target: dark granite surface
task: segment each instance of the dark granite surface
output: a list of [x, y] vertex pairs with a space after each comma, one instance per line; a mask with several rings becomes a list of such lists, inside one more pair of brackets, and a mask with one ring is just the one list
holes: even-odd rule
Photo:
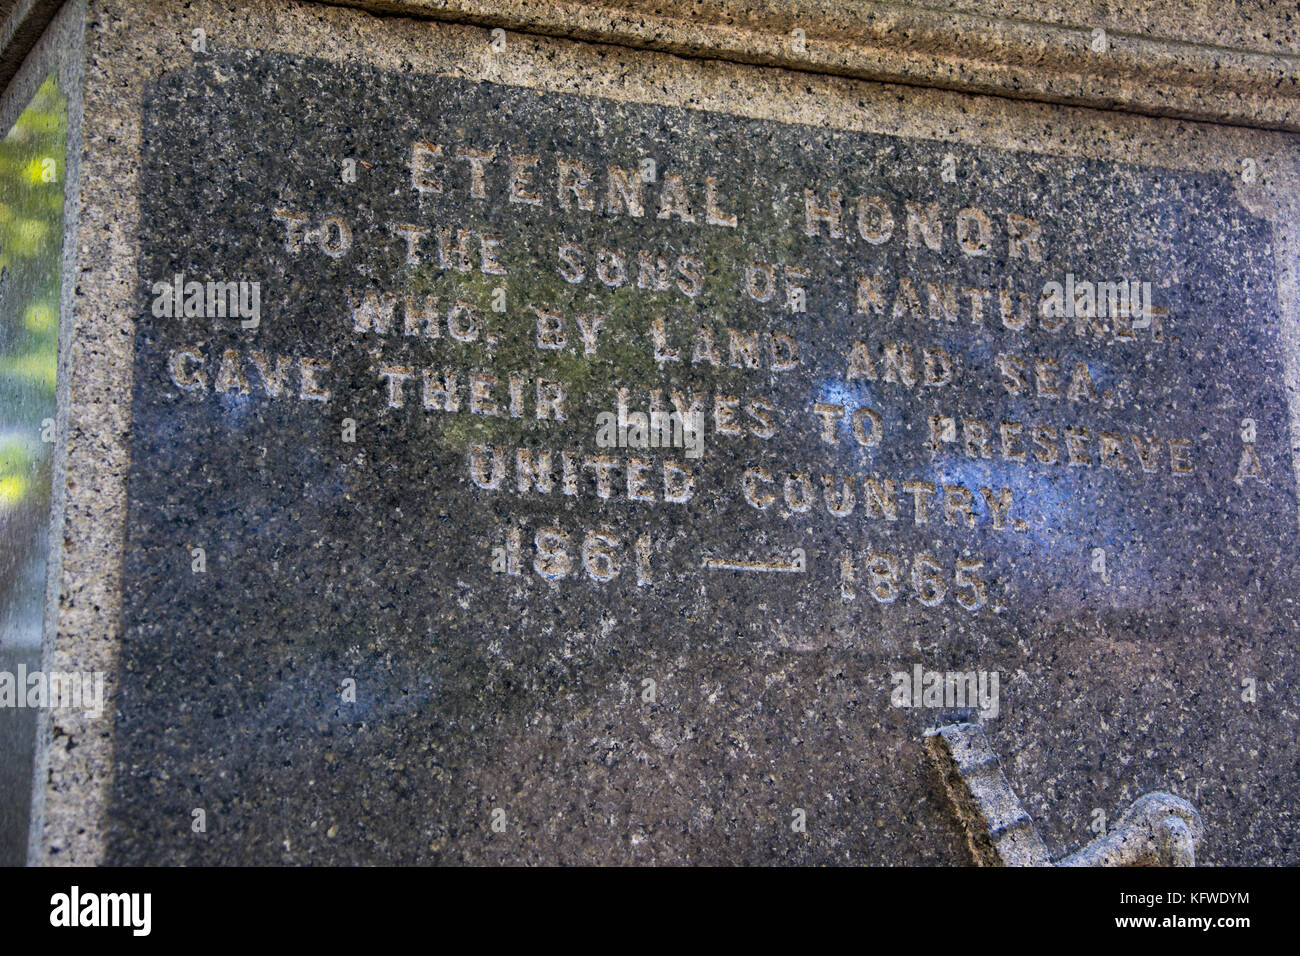
[[[967, 855], [917, 740], [952, 710], [891, 707], [891, 671], [994, 670], [1001, 676], [999, 713], [985, 722], [1011, 780], [1057, 856], [1087, 840], [1095, 808], [1112, 818], [1143, 791], [1163, 788], [1191, 799], [1205, 816], [1209, 862], [1300, 862], [1294, 807], [1298, 744], [1274, 731], [1294, 706], [1296, 503], [1280, 363], [1269, 225], [1241, 209], [1228, 177], [890, 138], [238, 52], [203, 60], [157, 83], [146, 105], [141, 268], [122, 652], [107, 860], [176, 863], [650, 862], [961, 863]], [[1064, 277], [1149, 280], [1161, 316], [1131, 338], [1003, 326], [997, 290], [1037, 294]], [[705, 394], [704, 455], [596, 447], [596, 414], [615, 410], [618, 385], [644, 410], [652, 388]], [[386, 334], [355, 332], [346, 293], [366, 289], [473, 303], [482, 319], [472, 342], [423, 335]], [[559, 245], [698, 259], [699, 294], [637, 288], [561, 278]], [[554, 157], [590, 163], [603, 207], [607, 167], [656, 162], [643, 217], [559, 208]], [[154, 316], [152, 283], [185, 279], [260, 282], [260, 327], [242, 330], [237, 320]], [[574, 495], [564, 494], [559, 453], [646, 458], [654, 502], [630, 501], [621, 464], [604, 499], [591, 468], [579, 466]], [[745, 296], [744, 267], [755, 260], [808, 269], [805, 313]], [[727, 329], [792, 335], [801, 355], [794, 370], [731, 368]], [[289, 252], [279, 208], [349, 223], [352, 248], [336, 259], [311, 242]], [[938, 485], [924, 524], [901, 489], [897, 521], [866, 515], [865, 477]], [[521, 417], [469, 414], [469, 373], [495, 373], [497, 406], [506, 407], [510, 372], [527, 379]], [[804, 189], [844, 192], [843, 238], [804, 235]], [[878, 412], [883, 439], [863, 447], [843, 420], [826, 443], [815, 402]], [[987, 289], [979, 324], [961, 294], [955, 321], [928, 315], [926, 281]], [[456, 414], [421, 407], [420, 371], [459, 369], [462, 408]], [[417, 140], [451, 155], [441, 195], [414, 191], [409, 162]], [[1061, 460], [1066, 428], [1088, 428], [1079, 466], [1035, 460], [1032, 425], [1053, 426]], [[517, 493], [514, 449], [553, 449], [554, 489]], [[939, 205], [943, 251], [907, 244], [906, 201]], [[568, 534], [569, 573], [553, 580], [535, 570], [535, 534], [550, 527]], [[860, 237], [853, 204], [878, 194], [895, 216], [894, 237], [877, 245]], [[438, 267], [437, 229], [469, 229], [476, 246], [472, 272]], [[474, 444], [510, 449], [500, 489], [477, 488], [468, 465]], [[583, 570], [582, 541], [594, 532], [615, 540], [619, 574], [604, 582]], [[957, 212], [979, 207], [994, 227], [987, 256], [958, 249]], [[509, 201], [510, 154], [537, 155], [537, 205]], [[697, 222], [656, 218], [666, 174], [681, 174]], [[873, 597], [868, 553], [890, 553], [900, 565], [896, 600]], [[1008, 213], [1040, 224], [1042, 261], [1011, 254]], [[539, 349], [533, 306], [569, 315], [566, 349]], [[913, 346], [917, 384], [884, 380], [885, 344]], [[565, 421], [535, 417], [536, 379], [565, 383]], [[746, 502], [741, 483], [750, 468], [766, 468], [778, 499], [761, 511]], [[808, 473], [816, 500], [801, 514], [780, 501], [785, 475]], [[885, 311], [855, 311], [857, 274], [884, 276]], [[1243, 418], [1255, 422], [1259, 477], [1237, 482]], [[168, 369], [178, 349], [201, 356], [205, 382], [186, 391]], [[665, 458], [693, 474], [689, 502], [662, 501]], [[251, 353], [291, 357], [281, 395], [272, 397]], [[455, 146], [494, 151], [480, 200]], [[713, 570], [703, 564], [785, 560], [803, 549], [806, 571]], [[392, 222], [428, 227], [424, 261], [411, 266]], [[711, 176], [736, 229], [705, 224], [704, 179]], [[925, 386], [924, 348], [954, 360], [952, 384]], [[690, 362], [699, 324], [714, 330], [722, 365]], [[478, 236], [501, 235], [502, 277], [479, 269]], [[1025, 361], [1027, 389], [1010, 395], [997, 368], [999, 354]], [[866, 343], [878, 379], [845, 380], [853, 342]], [[716, 397], [738, 399], [740, 437], [717, 433]], [[1024, 423], [1025, 463], [1002, 454], [1001, 423]], [[606, 315], [594, 355], [585, 354], [575, 313]], [[512, 528], [521, 528], [517, 575], [491, 569]], [[682, 360], [656, 365], [650, 328], [659, 318]], [[962, 443], [964, 419], [990, 424], [989, 458]], [[1035, 362], [1057, 361], [1060, 397], [1036, 394]], [[856, 489], [852, 512], [831, 515], [822, 484]], [[303, 399], [302, 358], [315, 359], [326, 400]], [[947, 485], [970, 492], [975, 526], [944, 506]], [[1125, 467], [1102, 467], [1099, 433], [1120, 435]], [[396, 409], [378, 366], [413, 370]], [[920, 314], [895, 313], [899, 277], [915, 282]], [[981, 490], [1011, 492], [1011, 511], [998, 529]], [[928, 448], [931, 416], [954, 418], [955, 441]], [[1066, 397], [1076, 362], [1085, 362], [1096, 396]], [[1162, 441], [1145, 472], [1130, 436]], [[354, 184], [339, 175], [345, 158], [360, 159]], [[245, 383], [220, 370], [228, 348]], [[1185, 475], [1168, 440], [1187, 441]], [[1256, 680], [1257, 700], [1242, 701], [1242, 678]], [[806, 811], [807, 833], [791, 830], [793, 810]], [[945, 592], [931, 607], [930, 566]]]

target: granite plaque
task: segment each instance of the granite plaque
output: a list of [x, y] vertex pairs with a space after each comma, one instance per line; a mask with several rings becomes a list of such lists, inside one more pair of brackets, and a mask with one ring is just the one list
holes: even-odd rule
[[[1172, 787], [1202, 809], [1212, 862], [1296, 861], [1296, 835], [1270, 801], [1294, 782], [1295, 742], [1269, 743], [1283, 698], [1247, 702], [1248, 683], [1294, 671], [1297, 514], [1271, 224], [1243, 207], [1234, 175], [1071, 157], [812, 126], [253, 51], [219, 50], [147, 86], [122, 638], [106, 860], [123, 863], [712, 862], [963, 863], [961, 837], [920, 762], [920, 733], [954, 715], [1005, 726], [1011, 769], [1055, 853], [1086, 840], [1098, 801]], [[966, 687], [930, 680], [947, 671], [973, 675]]]

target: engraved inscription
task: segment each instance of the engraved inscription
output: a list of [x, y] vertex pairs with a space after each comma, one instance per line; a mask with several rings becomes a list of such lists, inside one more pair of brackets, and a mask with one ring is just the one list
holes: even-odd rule
[[[1075, 573], [1084, 582], [1094, 534], [1063, 501], [1044, 508], [1044, 490], [1098, 500], [1093, 528], [1178, 501], [1187, 488], [1209, 489], [1249, 509], [1249, 487], [1283, 480], [1285, 472], [1167, 393], [1166, 374], [1187, 369], [1189, 337], [1205, 315], [1174, 286], [1161, 261], [1129, 247], [1115, 260], [1097, 258], [1067, 211], [1023, 190], [983, 190], [976, 179], [908, 179], [901, 159], [854, 163], [849, 140], [824, 141], [792, 168], [724, 164], [705, 144], [711, 121], [697, 120], [649, 158], [650, 140], [600, 138], [566, 123], [542, 137], [533, 122], [485, 122], [473, 128], [413, 115], [407, 133], [385, 140], [363, 188], [314, 190], [311, 171], [293, 167], [254, 198], [256, 243], [288, 277], [315, 271], [331, 277], [303, 301], [284, 289], [271, 325], [312, 324], [331, 347], [315, 350], [310, 336], [281, 352], [255, 335], [228, 336], [222, 323], [167, 326], [157, 368], [183, 403], [284, 402], [294, 416], [350, 417], [375, 432], [407, 434], [452, 469], [439, 473], [442, 488], [456, 487], [477, 546], [452, 558], [463, 573], [531, 568], [552, 583], [574, 574], [607, 585], [635, 562], [638, 583], [718, 586], [700, 571], [792, 571], [780, 553], [799, 552], [800, 585], [851, 606], [865, 597], [978, 615], [1005, 611], [1017, 585], [1003, 558], [1016, 541], [1076, 537]], [[697, 454], [645, 437], [667, 420], [696, 422]], [[619, 441], [595, 441], [601, 415], [621, 429]], [[580, 530], [554, 524], [573, 506], [588, 519]]]
[[[1026, 724], [1092, 720], [1125, 694], [1213, 726], [1237, 717], [1211, 704], [1269, 667], [1261, 649], [1287, 646], [1297, 528], [1271, 225], [1239, 204], [1237, 171], [1199, 173], [1147, 165], [1139, 152], [1098, 158], [799, 123], [639, 101], [669, 94], [627, 84], [614, 99], [222, 48], [166, 74], [146, 93], [122, 645], [112, 831], [141, 835], [112, 860], [226, 862], [281, 846], [285, 860], [578, 859], [650, 852], [660, 860], [765, 858], [773, 807], [807, 810], [807, 861], [896, 860], [913, 845], [866, 821], [911, 815], [926, 799], [898, 748], [933, 714], [893, 712], [885, 677], [901, 667], [1003, 675], [1002, 713]], [[135, 808], [209, 806], [208, 835], [195, 841]], [[150, 706], [162, 685], [186, 689], [178, 706]], [[1198, 701], [1161, 696], [1169, 686], [1200, 688]], [[843, 101], [843, 125], [873, 122]]]

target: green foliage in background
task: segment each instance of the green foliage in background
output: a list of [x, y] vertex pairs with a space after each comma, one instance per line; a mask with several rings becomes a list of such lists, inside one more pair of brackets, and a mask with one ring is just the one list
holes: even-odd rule
[[66, 128], [66, 103], [53, 76], [47, 79], [0, 145], [0, 512], [36, 504], [32, 499], [48, 497], [40, 478], [47, 480], [50, 444], [41, 442], [41, 421], [54, 417]]

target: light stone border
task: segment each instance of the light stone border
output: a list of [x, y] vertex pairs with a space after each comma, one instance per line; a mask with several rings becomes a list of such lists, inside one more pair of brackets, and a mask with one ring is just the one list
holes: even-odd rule
[[[73, 0], [61, 15], [59, 41], [75, 52], [79, 19], [85, 2], [84, 105], [68, 143], [80, 164], [69, 161], [69, 211], [76, 213], [66, 238], [59, 397], [65, 483], [60, 557], [52, 556], [52, 591], [58, 598], [47, 613], [46, 666], [107, 672], [105, 717], [93, 727], [71, 712], [43, 725], [31, 858], [35, 862], [90, 864], [102, 861], [107, 837], [104, 815], [113, 766], [111, 722], [115, 707], [122, 551], [125, 530], [134, 315], [143, 300], [137, 234], [140, 217], [141, 106], [146, 83], [191, 63], [190, 30], [205, 28], [210, 49], [244, 47], [317, 57], [332, 62], [369, 62], [380, 70], [440, 74], [551, 91], [717, 111], [779, 123], [799, 123], [1022, 151], [1027, 154], [1080, 156], [1180, 170], [1233, 171], [1247, 155], [1260, 166], [1260, 182], [1239, 189], [1243, 204], [1273, 220], [1286, 329], [1298, 328], [1295, 185], [1300, 179], [1300, 150], [1293, 135], [1047, 105], [933, 89], [871, 84], [855, 80], [512, 33], [502, 54], [491, 51], [487, 29], [370, 14], [340, 7], [267, 0], [254, 6], [198, 0], [183, 5], [165, 0]], [[1300, 366], [1293, 346], [1286, 355], [1294, 440], [1300, 448]]]
[[[1283, 2], [1228, 6], [1212, 0], [1144, 0], [1128, 6], [1104, 0], [971, 0], [962, 11], [901, 0], [426, 0], [322, 0], [372, 11], [581, 39], [694, 56], [1025, 99], [1277, 129], [1300, 131], [1300, 19]], [[60, 4], [56, 0], [15, 0], [0, 33], [0, 86], [8, 81]], [[794, 30], [801, 30], [806, 43], [792, 44]]]
[[[561, 0], [327, 0], [345, 6], [532, 32], [758, 65], [769, 65], [858, 78], [1172, 117], [1300, 131], [1300, 49], [1285, 46], [1284, 38], [1295, 30], [1280, 7], [1262, 30], [1223, 6], [1189, 10], [1187, 0], [1146, 0], [1133, 12], [1093, 10], [1094, 22], [1077, 6], [1071, 22], [1056, 10], [1057, 22], [1042, 22], [1036, 2], [1002, 4], [1001, 13], [943, 9], [886, 0]], [[1104, 33], [1104, 53], [1095, 49], [1098, 29]], [[1283, 44], [1264, 42], [1268, 33], [1282, 36]], [[803, 32], [804, 43], [792, 43], [795, 29]]]

